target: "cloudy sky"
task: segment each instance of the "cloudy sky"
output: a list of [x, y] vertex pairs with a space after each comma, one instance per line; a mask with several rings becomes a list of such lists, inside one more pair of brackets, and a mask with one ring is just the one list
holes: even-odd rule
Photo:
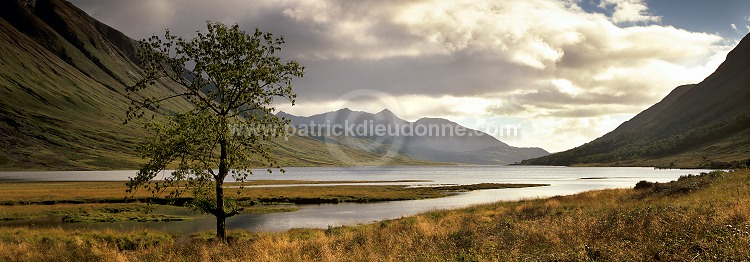
[[317, 114], [346, 107], [375, 113], [386, 107], [408, 121], [423, 117], [443, 117], [473, 128], [490, 132], [502, 127], [516, 127], [522, 131], [519, 137], [496, 136], [510, 145], [541, 147], [553, 152], [569, 149], [599, 137], [658, 101], [679, 85], [699, 82], [714, 71], [740, 39], [750, 32], [750, 1], [744, 0], [451, 0], [290, 0], [268, 1], [222, 0], [69, 0], [87, 13], [137, 39], [163, 33], [165, 28], [185, 37], [194, 36], [196, 30], [204, 29], [206, 20], [234, 23], [249, 31], [256, 27], [285, 37], [284, 57], [297, 60], [306, 67], [306, 76], [294, 83], [299, 96], [297, 106], [277, 105], [279, 109], [297, 115]]

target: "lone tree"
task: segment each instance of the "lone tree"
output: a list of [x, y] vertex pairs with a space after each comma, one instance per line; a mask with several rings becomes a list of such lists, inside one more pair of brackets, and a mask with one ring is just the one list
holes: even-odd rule
[[[168, 192], [170, 197], [177, 197], [187, 191], [192, 192], [194, 208], [215, 215], [217, 239], [226, 240], [225, 219], [241, 212], [234, 198], [225, 196], [223, 183], [230, 174], [236, 181], [243, 182], [251, 174], [250, 165], [253, 160], [268, 167], [281, 168], [269, 153], [269, 146], [266, 142], [281, 135], [288, 120], [276, 117], [270, 103], [279, 98], [290, 101], [293, 106], [296, 96], [292, 90], [292, 80], [303, 76], [304, 67], [295, 61], [283, 62], [276, 54], [284, 43], [284, 39], [256, 29], [254, 34], [245, 34], [237, 25], [229, 26], [219, 23], [207, 22], [207, 32], [187, 41], [173, 35], [167, 29], [163, 38], [155, 36], [142, 40], [139, 55], [145, 71], [144, 77], [126, 90], [131, 102], [125, 122], [141, 119], [151, 135], [138, 148], [142, 155], [149, 160], [127, 184], [129, 193], [142, 187], [154, 193]], [[150, 89], [158, 82], [178, 83], [170, 95], [159, 96]], [[175, 108], [160, 110], [161, 105], [174, 98], [189, 102], [190, 107], [179, 112], [174, 112]], [[177, 168], [165, 177], [156, 177], [169, 166]]]

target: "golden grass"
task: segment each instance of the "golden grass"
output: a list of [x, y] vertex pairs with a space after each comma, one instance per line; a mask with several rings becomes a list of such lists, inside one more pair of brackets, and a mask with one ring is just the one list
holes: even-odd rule
[[[148, 213], [153, 207], [168, 208], [162, 205], [156, 205], [149, 207], [142, 203], [129, 200], [145, 200], [154, 196], [148, 190], [140, 190], [133, 194], [125, 192], [125, 182], [18, 182], [16, 183], [0, 183], [0, 220], [19, 220], [49, 217], [66, 217], [71, 221], [88, 222], [138, 220], [150, 220], [189, 219], [184, 216], [168, 216]], [[395, 185], [327, 185], [336, 181], [303, 181], [283, 180], [278, 182], [270, 181], [260, 181], [251, 185], [283, 185], [279, 187], [248, 187], [243, 189], [227, 190], [229, 195], [239, 198], [244, 208], [243, 212], [253, 214], [296, 211], [298, 208], [288, 203], [306, 203], [310, 204], [323, 203], [391, 201], [442, 197], [454, 190], [476, 190], [487, 186], [494, 188], [530, 186], [519, 184], [485, 184], [470, 186], [431, 188], [407, 188]], [[299, 183], [320, 184], [320, 186], [282, 186]], [[113, 210], [127, 209], [127, 212], [109, 212]], [[156, 203], [169, 203], [159, 199]], [[228, 186], [239, 185], [230, 182]], [[190, 211], [187, 206], [184, 211]], [[188, 193], [184, 197], [191, 197]]]
[[[0, 221], [10, 221], [29, 222], [25, 224], [34, 224], [28, 220], [38, 219], [55, 220], [66, 223], [81, 223], [135, 221], [143, 222], [152, 221], [179, 221], [192, 219], [199, 214], [187, 208], [161, 205], [151, 205], [143, 203], [85, 203], [83, 204], [26, 205], [0, 206]], [[264, 209], [269, 207], [253, 207], [248, 212], [263, 213], [267, 213], [271, 212]], [[273, 211], [283, 212], [286, 210], [277, 208], [277, 210], [270, 210]]]
[[145, 190], [139, 190], [135, 195], [125, 192], [126, 187], [124, 182], [10, 182], [0, 183], [0, 201], [5, 202], [14, 202], [25, 201], [29, 202], [44, 201], [67, 200], [96, 199], [108, 199], [132, 197], [149, 197], [153, 195]]
[[18, 220], [33, 219], [48, 216], [56, 216], [61, 214], [65, 214], [79, 212], [91, 212], [96, 210], [130, 208], [139, 208], [146, 209], [151, 208], [144, 204], [129, 203], [127, 204], [99, 204], [93, 203], [91, 204], [66, 204], [44, 205], [3, 206], [0, 206], [0, 220]]
[[47, 229], [0, 228], [0, 260], [44, 261], [48, 260], [133, 261], [510, 261], [533, 260], [591, 261], [606, 260], [623, 261], [750, 260], [750, 171], [744, 170], [721, 175], [707, 180], [685, 179], [678, 183], [662, 185], [659, 190], [648, 189], [640, 190], [625, 189], [593, 191], [574, 195], [516, 202], [504, 202], [456, 210], [432, 212], [416, 216], [359, 226], [330, 228], [326, 230], [310, 229], [295, 229], [282, 233], [254, 233], [232, 230], [229, 244], [217, 243], [209, 239], [210, 233], [200, 234], [182, 242], [175, 237], [161, 232], [67, 231]]
[[[228, 183], [227, 196], [248, 200], [275, 200], [316, 199], [331, 200], [339, 202], [362, 202], [403, 200], [432, 198], [445, 196], [447, 191], [497, 188], [539, 186], [523, 184], [485, 184], [435, 188], [429, 187], [408, 188], [400, 185], [326, 185], [340, 182], [330, 181], [305, 181], [283, 180], [278, 182], [268, 181], [259, 181], [249, 185], [283, 185], [279, 187], [258, 187], [232, 188], [238, 183]], [[143, 189], [139, 189], [134, 193], [126, 193], [125, 182], [8, 182], [0, 184], [0, 204], [10, 205], [23, 204], [55, 204], [55, 202], [112, 202], [123, 201], [127, 198], [139, 198], [162, 197], [169, 194], [163, 193], [155, 195], [150, 191]], [[291, 186], [291, 184], [319, 184], [319, 186]], [[183, 197], [191, 197], [188, 191]]]

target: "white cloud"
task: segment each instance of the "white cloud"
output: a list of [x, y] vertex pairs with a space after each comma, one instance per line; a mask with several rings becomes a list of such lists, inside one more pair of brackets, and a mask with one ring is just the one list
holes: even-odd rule
[[[526, 137], [536, 138], [543, 137], [549, 140], [545, 149], [551, 152], [557, 152], [566, 150], [571, 148], [571, 145], [575, 146], [583, 144], [612, 130], [622, 123], [623, 120], [632, 117], [632, 114], [624, 115], [610, 115], [591, 117], [567, 118], [557, 118], [551, 117], [532, 122], [529, 128], [523, 130]], [[528, 146], [533, 140], [523, 139], [517, 143], [520, 146]]]
[[372, 89], [391, 95], [401, 109], [388, 108], [407, 119], [414, 120], [422, 116], [443, 117], [454, 119], [510, 119], [529, 130], [519, 143], [525, 146], [541, 146], [555, 151], [579, 145], [612, 130], [619, 123], [656, 102], [678, 85], [699, 82], [714, 70], [734, 44], [716, 35], [692, 32], [657, 23], [661, 18], [650, 14], [646, 2], [639, 0], [602, 0], [601, 7], [612, 11], [611, 16], [583, 11], [576, 0], [442, 0], [396, 1], [299, 0], [267, 1], [217, 0], [208, 2], [196, 0], [141, 0], [143, 4], [119, 4], [126, 1], [92, 1], [90, 5], [108, 3], [118, 8], [84, 8], [95, 16], [108, 18], [106, 22], [137, 38], [147, 37], [169, 27], [176, 33], [188, 35], [205, 26], [205, 20], [236, 22], [248, 30], [255, 27], [285, 36], [288, 41], [282, 53], [297, 59], [307, 67], [305, 77], [295, 82], [295, 90], [300, 94], [296, 107], [278, 105], [280, 109], [297, 115], [308, 115], [347, 107], [372, 112], [383, 110], [383, 104], [376, 101], [340, 101], [340, 95], [356, 89]]
[[[362, 111], [374, 113], [387, 108], [400, 117], [410, 121], [415, 121], [423, 117], [463, 118], [467, 116], [480, 117], [489, 117], [488, 108], [503, 102], [503, 100], [496, 98], [468, 97], [444, 96], [439, 97], [420, 95], [392, 96], [368, 90], [354, 90], [354, 91], [343, 95], [351, 98], [344, 100], [341, 99], [327, 102], [319, 103], [302, 104], [297, 106], [292, 106], [285, 104], [275, 106], [278, 110], [297, 115], [309, 115], [309, 112], [325, 112], [343, 108], [348, 108], [357, 111]], [[353, 99], [348, 95], [352, 93], [366, 94]]]
[[737, 24], [732, 24], [734, 23], [730, 24], [730, 26], [734, 31], [738, 31], [738, 29], [736, 25]]
[[657, 22], [661, 22], [661, 17], [649, 14], [647, 5], [641, 0], [602, 0], [599, 5], [602, 8], [609, 8], [611, 5], [614, 9], [611, 19], [614, 23], [618, 23]]
[[581, 88], [580, 88], [576, 86], [570, 81], [566, 79], [554, 79], [549, 82], [554, 86], [557, 87], [560, 92], [570, 95], [573, 99], [574, 97], [582, 92]]
[[[367, 67], [353, 66], [328, 72], [323, 79], [343, 78], [353, 74], [352, 80], [341, 83], [349, 88], [367, 88], [380, 89], [397, 96], [403, 110], [402, 117], [413, 120], [421, 116], [445, 117], [455, 119], [470, 117], [513, 116], [523, 118], [517, 122], [537, 131], [529, 132], [521, 144], [526, 145], [555, 133], [569, 137], [560, 141], [537, 144], [555, 151], [579, 145], [614, 129], [623, 116], [631, 116], [656, 102], [678, 85], [699, 82], [717, 67], [731, 47], [724, 44], [723, 39], [716, 35], [691, 32], [669, 26], [652, 25], [620, 27], [616, 23], [658, 21], [658, 17], [649, 16], [642, 1], [605, 1], [616, 8], [612, 18], [586, 12], [574, 5], [545, 0], [471, 1], [433, 0], [404, 3], [397, 8], [389, 7], [387, 13], [375, 6], [356, 17], [379, 14], [373, 21], [354, 31], [341, 30], [328, 36], [347, 45], [320, 46], [315, 52], [321, 57], [338, 59], [342, 62], [368, 60], [353, 65], [389, 64], [403, 70], [376, 77], [367, 76], [379, 71]], [[375, 29], [383, 23], [397, 30], [397, 34], [409, 36], [409, 41], [378, 44], [355, 39], [383, 39]], [[493, 79], [498, 73], [508, 84], [485, 85], [452, 80], [472, 74], [472, 79]], [[442, 72], [432, 66], [444, 68], [463, 60], [470, 61], [452, 71]], [[429, 57], [446, 57], [448, 62], [413, 62], [418, 58], [430, 61]], [[360, 104], [361, 110], [376, 112], [383, 109]], [[350, 23], [344, 20], [329, 20], [336, 25]], [[314, 85], [322, 88], [331, 82], [327, 81]], [[495, 73], [483, 72], [489, 68], [496, 68]], [[300, 99], [300, 106], [304, 106], [304, 99]], [[341, 28], [334, 24], [329, 28]], [[356, 68], [368, 68], [362, 72]]]

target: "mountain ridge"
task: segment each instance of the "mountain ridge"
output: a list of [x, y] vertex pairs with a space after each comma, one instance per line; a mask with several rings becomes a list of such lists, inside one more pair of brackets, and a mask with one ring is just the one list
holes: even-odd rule
[[[116, 29], [98, 21], [68, 2], [61, 0], [8, 0], [0, 2], [0, 96], [0, 170], [78, 170], [133, 169], [145, 162], [134, 148], [147, 133], [139, 124], [122, 125], [130, 101], [124, 96], [126, 86], [134, 83], [143, 74], [136, 53], [139, 44]], [[291, 137], [270, 142], [277, 145], [272, 152], [284, 166], [357, 165], [372, 163], [379, 159], [379, 155], [350, 148], [334, 148], [348, 155], [353, 162], [343, 162], [318, 149], [327, 147], [326, 143], [307, 137]], [[152, 90], [152, 95], [166, 96], [175, 93], [177, 86], [165, 80]], [[191, 107], [187, 101], [176, 99], [162, 105], [163, 114]], [[397, 154], [393, 160], [393, 164], [425, 164]]]
[[[0, 61], [0, 91], [3, 106], [0, 112], [0, 131], [3, 135], [0, 142], [4, 146], [0, 152], [0, 166], [24, 169], [46, 169], [50, 168], [71, 169], [95, 169], [101, 166], [122, 167], [132, 165], [139, 160], [132, 153], [133, 136], [123, 134], [144, 134], [135, 125], [119, 125], [122, 119], [112, 113], [125, 111], [128, 104], [123, 95], [125, 84], [136, 77], [139, 69], [132, 61], [133, 49], [115, 52], [120, 48], [101, 33], [121, 41], [125, 36], [116, 30], [100, 23], [93, 23], [93, 19], [67, 2], [56, 0], [34, 1], [1, 1], [0, 6], [0, 29], [3, 33], [0, 39], [2, 57]], [[185, 105], [175, 102], [168, 107], [179, 107]], [[132, 40], [118, 46], [133, 45]]]
[[[446, 119], [425, 117], [412, 122], [404, 120], [386, 109], [374, 114], [361, 111], [355, 111], [345, 108], [334, 111], [312, 115], [307, 117], [291, 115], [285, 112], [279, 112], [276, 116], [288, 118], [296, 128], [307, 128], [311, 125], [325, 124], [330, 125], [331, 130], [323, 134], [311, 134], [319, 139], [331, 143], [336, 143], [346, 146], [343, 139], [336, 136], [351, 136], [376, 142], [390, 147], [394, 150], [420, 160], [430, 161], [486, 165], [511, 164], [530, 158], [549, 154], [546, 150], [539, 148], [527, 148], [513, 147], [486, 133], [465, 127]], [[383, 132], [379, 134], [358, 134], [357, 129], [350, 132], [342, 132], [347, 128], [357, 128], [361, 131], [376, 131], [379, 127]]]
[[535, 159], [526, 160], [522, 164], [553, 165], [609, 165], [683, 167], [700, 167], [721, 166], [716, 164], [747, 159], [750, 155], [750, 58], [750, 34], [747, 34], [727, 56], [726, 60], [711, 74], [698, 84], [680, 86], [675, 89], [661, 101], [643, 111], [605, 135], [581, 146], [562, 152]]

